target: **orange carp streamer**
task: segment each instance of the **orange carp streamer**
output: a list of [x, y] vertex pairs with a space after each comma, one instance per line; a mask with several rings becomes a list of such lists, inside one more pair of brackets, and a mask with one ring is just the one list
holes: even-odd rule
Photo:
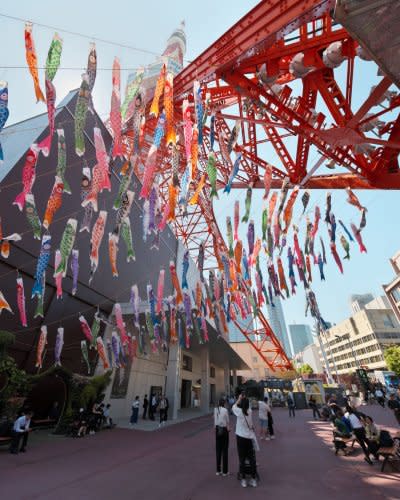
[[191, 168], [192, 172], [191, 173], [192, 179], [196, 179], [197, 170], [198, 158], [198, 129], [196, 125], [193, 125], [193, 130], [191, 142]]
[[166, 144], [176, 144], [176, 135], [174, 125], [174, 118], [173, 95], [173, 75], [169, 72], [166, 77], [164, 89], [164, 106], [166, 118]]
[[183, 301], [182, 293], [178, 277], [176, 271], [175, 264], [171, 261], [169, 266], [170, 270], [171, 280], [176, 292], [176, 304], [178, 305], [182, 303]]
[[285, 291], [288, 298], [289, 296], [289, 291], [286, 280], [283, 267], [282, 261], [280, 257], [278, 257], [277, 262], [279, 281], [280, 289]]
[[201, 192], [205, 184], [205, 180], [206, 180], [205, 174], [203, 174], [195, 191], [192, 197], [189, 202], [189, 205], [194, 205], [198, 203], [198, 199]]
[[284, 209], [283, 215], [283, 219], [285, 223], [285, 227], [283, 232], [286, 234], [289, 228], [291, 220], [292, 220], [293, 208], [295, 202], [299, 192], [299, 187], [295, 186]]
[[153, 99], [150, 109], [150, 116], [153, 116], [158, 117], [159, 111], [159, 101], [162, 94], [164, 90], [166, 75], [166, 68], [165, 64], [163, 64], [157, 82]]
[[175, 220], [175, 214], [177, 198], [177, 188], [173, 185], [172, 181], [168, 187], [169, 192], [168, 209], [168, 216], [167, 221], [169, 222]]
[[34, 42], [32, 35], [32, 23], [28, 22], [25, 25], [25, 39], [26, 59], [29, 69], [33, 79], [36, 98], [37, 102], [41, 101], [46, 102], [45, 98], [42, 91], [40, 87], [38, 72], [37, 63], [37, 57]]

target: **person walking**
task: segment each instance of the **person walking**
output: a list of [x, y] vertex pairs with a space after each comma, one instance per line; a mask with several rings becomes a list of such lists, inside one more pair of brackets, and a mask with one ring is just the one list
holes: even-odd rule
[[105, 424], [107, 428], [112, 429], [114, 425], [113, 422], [113, 420], [111, 416], [111, 404], [107, 404], [105, 407], [103, 414], [103, 416], [105, 420]]
[[148, 406], [149, 406], [149, 402], [147, 394], [144, 396], [143, 405], [143, 410], [142, 419], [144, 419], [145, 420], [147, 416]]
[[[228, 469], [228, 459], [229, 437], [230, 426], [229, 417], [229, 413], [225, 406], [225, 399], [221, 398], [216, 408], [214, 408], [214, 423], [216, 439], [216, 476], [226, 476], [229, 474]], [[222, 472], [221, 469], [221, 460], [222, 462]]]
[[375, 392], [375, 397], [377, 401], [382, 407], [383, 409], [385, 406], [385, 399], [383, 391], [378, 387]]
[[[253, 487], [257, 487], [257, 476], [255, 450], [253, 442], [256, 442], [256, 438], [252, 420], [252, 411], [250, 407], [249, 399], [243, 394], [241, 394], [235, 404], [233, 405], [232, 410], [237, 419], [236, 424], [236, 432], [237, 448], [239, 460], [239, 472], [241, 480], [241, 487], [247, 487], [249, 485]], [[248, 461], [251, 479], [248, 484], [246, 480], [246, 463]]]
[[294, 395], [290, 392], [289, 391], [287, 398], [287, 402], [289, 413], [289, 417], [295, 417], [295, 404], [293, 396]]
[[159, 408], [160, 418], [159, 427], [160, 427], [166, 423], [168, 416], [169, 403], [168, 400], [165, 395], [163, 395], [160, 400], [159, 404]]
[[130, 419], [130, 425], [132, 426], [135, 424], [137, 424], [138, 418], [139, 409], [140, 405], [139, 396], [136, 396], [134, 401], [132, 404], [132, 413]]
[[273, 425], [274, 423], [272, 413], [272, 407], [269, 403], [269, 402], [268, 398], [264, 398], [268, 408], [267, 410], [268, 430], [269, 437], [271, 440], [275, 439], [274, 429]]
[[155, 419], [155, 415], [158, 404], [158, 400], [156, 395], [153, 393], [151, 396], [149, 418], [154, 421]]
[[320, 419], [321, 417], [316, 401], [313, 395], [311, 395], [309, 399], [308, 406], [312, 409], [313, 413], [313, 418], [317, 418]]
[[395, 418], [400, 426], [400, 403], [396, 398], [395, 394], [391, 394], [389, 398], [388, 404], [388, 408], [392, 410], [393, 410]]
[[[30, 428], [31, 419], [34, 412], [28, 411], [16, 419], [13, 426], [12, 439], [9, 451], [13, 454], [18, 454], [18, 452], [26, 452], [26, 449], [28, 440], [28, 436], [31, 429]], [[19, 449], [20, 442], [22, 438], [22, 445]]]
[[259, 416], [260, 426], [260, 438], [261, 440], [265, 440], [269, 439], [267, 435], [268, 427], [268, 411], [270, 411], [269, 405], [267, 403], [269, 398], [265, 397], [264, 400], [260, 400], [258, 403]]

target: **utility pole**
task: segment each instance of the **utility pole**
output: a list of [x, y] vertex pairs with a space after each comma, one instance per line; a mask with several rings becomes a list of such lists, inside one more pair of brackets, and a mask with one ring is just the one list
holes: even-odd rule
[[324, 337], [326, 341], [329, 348], [330, 357], [331, 357], [334, 367], [338, 385], [340, 384], [340, 378], [338, 373], [338, 369], [336, 363], [335, 358], [332, 352], [332, 348], [331, 347], [327, 336], [324, 331]]
[[319, 324], [317, 321], [316, 326], [317, 324], [316, 328], [317, 336], [319, 344], [326, 368], [327, 376], [329, 385], [330, 384], [334, 384], [334, 382], [330, 369], [329, 363], [327, 359], [326, 353], [321, 339], [321, 329]]

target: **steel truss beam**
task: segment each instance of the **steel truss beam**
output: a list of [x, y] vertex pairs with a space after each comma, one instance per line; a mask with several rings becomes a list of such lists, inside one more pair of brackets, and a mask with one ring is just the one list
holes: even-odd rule
[[[400, 174], [398, 162], [400, 147], [400, 120], [398, 116], [379, 130], [379, 137], [364, 132], [366, 125], [388, 113], [398, 112], [400, 97], [393, 97], [385, 109], [367, 115], [371, 108], [380, 103], [392, 82], [385, 76], [355, 113], [352, 109], [352, 96], [354, 92], [354, 66], [357, 43], [343, 28], [333, 25], [329, 12], [336, 3], [332, 0], [263, 0], [181, 72], [174, 80], [175, 106], [175, 117], [180, 117], [183, 97], [193, 103], [193, 81], [201, 81], [203, 96], [208, 95], [209, 111], [216, 116], [216, 138], [214, 150], [218, 169], [217, 186], [222, 189], [229, 178], [232, 166], [221, 151], [226, 145], [234, 120], [240, 120], [242, 139], [234, 150], [242, 154], [239, 171], [231, 188], [263, 188], [262, 179], [266, 168], [272, 166], [273, 177], [272, 188], [280, 188], [285, 177], [307, 189], [400, 189]], [[227, 250], [215, 219], [209, 185], [200, 194], [198, 207], [188, 207], [187, 214], [178, 212], [174, 224], [176, 233], [196, 259], [199, 243], [204, 243], [208, 260], [206, 268], [220, 267], [216, 257]], [[261, 311], [257, 317], [262, 328], [255, 330], [252, 326], [246, 329], [237, 324], [248, 341], [271, 369], [290, 369], [291, 364]], [[345, 88], [343, 92], [335, 78], [335, 71], [325, 66], [322, 53], [333, 43], [339, 43], [347, 65]], [[168, 184], [171, 178], [170, 151], [164, 146], [160, 151], [159, 173], [161, 202], [168, 203]], [[302, 86], [302, 92], [295, 98], [289, 83], [296, 79], [290, 65], [293, 57], [301, 53], [303, 57], [303, 65], [310, 71], [296, 81]], [[203, 130], [205, 138], [199, 157], [198, 174], [189, 188], [189, 197], [194, 191], [201, 176], [205, 172], [210, 146], [208, 139], [209, 130], [206, 125]], [[310, 153], [312, 148], [339, 170], [329, 175], [322, 175], [311, 168]], [[146, 143], [140, 160], [144, 163], [156, 122], [151, 119], [146, 122]], [[272, 165], [263, 158], [265, 147], [272, 148], [281, 165]], [[295, 156], [290, 154], [287, 140], [296, 141]], [[327, 111], [322, 112], [315, 109], [319, 102], [324, 102]], [[179, 169], [180, 175], [186, 169], [186, 160], [182, 159]], [[372, 145], [379, 146], [372, 152], [367, 149]], [[288, 33], [295, 33], [289, 40]]]

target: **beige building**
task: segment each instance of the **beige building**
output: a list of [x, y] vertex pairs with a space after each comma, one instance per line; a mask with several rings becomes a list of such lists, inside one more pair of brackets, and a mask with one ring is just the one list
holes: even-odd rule
[[383, 286], [384, 291], [397, 318], [400, 322], [400, 250], [390, 260], [391, 264], [395, 273], [395, 278], [388, 284]]
[[248, 369], [237, 371], [237, 375], [242, 377], [243, 381], [249, 380], [253, 380], [257, 381], [264, 380], [268, 377], [275, 376], [277, 373], [272, 372], [258, 353], [251, 345], [248, 341], [241, 342], [230, 342], [230, 346], [247, 365]]
[[[384, 301], [374, 299], [362, 309], [340, 323], [329, 328], [321, 338], [332, 374], [338, 371], [339, 375], [353, 371], [358, 368], [364, 368], [368, 370], [387, 369], [383, 354], [386, 347], [393, 345], [400, 345], [400, 325], [392, 310], [386, 306]], [[321, 364], [325, 364], [321, 353], [320, 353]]]

